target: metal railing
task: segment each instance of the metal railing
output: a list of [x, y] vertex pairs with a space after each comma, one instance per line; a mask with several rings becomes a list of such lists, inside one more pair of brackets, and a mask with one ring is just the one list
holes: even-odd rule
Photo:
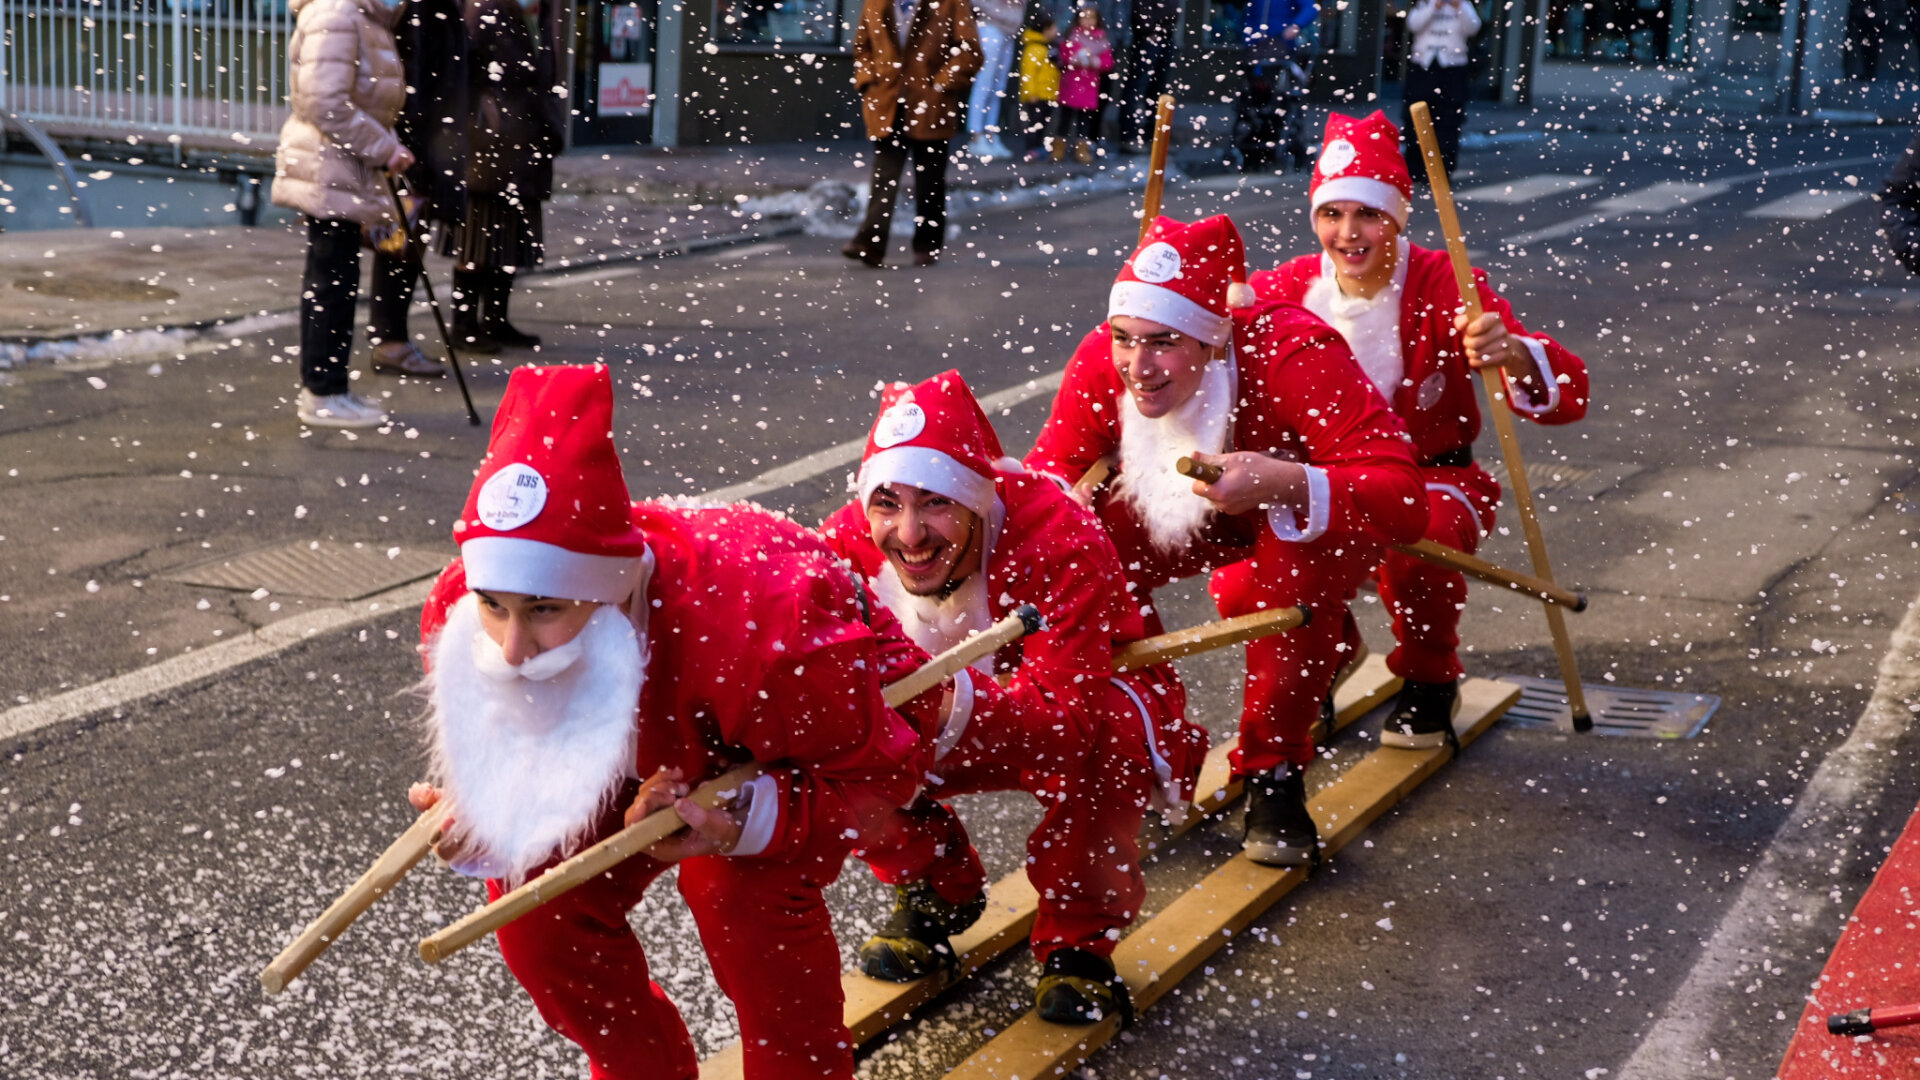
[[287, 44], [294, 23], [284, 0], [0, 0], [0, 112], [11, 112], [37, 124], [57, 138], [169, 143], [174, 146], [243, 154], [271, 153], [287, 113]]

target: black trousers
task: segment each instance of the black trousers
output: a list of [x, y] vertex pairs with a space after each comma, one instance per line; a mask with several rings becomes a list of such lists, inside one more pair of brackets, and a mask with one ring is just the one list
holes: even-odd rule
[[1461, 134], [1465, 122], [1469, 81], [1467, 66], [1445, 67], [1437, 63], [1428, 69], [1409, 63], [1404, 85], [1402, 134], [1403, 151], [1416, 179], [1424, 182], [1425, 174], [1420, 164], [1421, 154], [1411, 115], [1411, 104], [1417, 101], [1426, 101], [1429, 106], [1442, 159], [1450, 177], [1457, 168]]
[[1129, 45], [1131, 62], [1128, 89], [1119, 119], [1121, 143], [1126, 144], [1151, 143], [1158, 98], [1166, 90], [1174, 50], [1172, 28], [1134, 27]]
[[889, 138], [872, 142], [874, 157], [870, 197], [866, 215], [853, 243], [863, 257], [874, 259], [885, 256], [900, 179], [910, 156], [913, 161], [915, 220], [912, 248], [916, 253], [938, 253], [944, 245], [946, 220], [948, 140], [924, 141], [905, 137], [897, 127]]
[[406, 246], [406, 257], [398, 257], [376, 250], [373, 260], [369, 304], [369, 337], [376, 343], [409, 340], [408, 317], [417, 282], [422, 271], [424, 251], [424, 244], [411, 243]]
[[300, 354], [302, 382], [306, 389], [319, 397], [345, 393], [349, 388], [349, 362], [353, 344], [359, 280], [360, 225], [352, 220], [308, 218], [309, 243], [302, 284]]

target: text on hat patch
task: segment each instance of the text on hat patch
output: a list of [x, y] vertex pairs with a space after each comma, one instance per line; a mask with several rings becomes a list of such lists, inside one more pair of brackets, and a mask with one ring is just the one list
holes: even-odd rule
[[877, 423], [873, 436], [874, 444], [881, 449], [887, 449], [911, 440], [924, 430], [926, 423], [926, 414], [916, 403], [905, 401], [897, 404], [882, 414]]
[[1351, 165], [1357, 156], [1357, 149], [1346, 138], [1338, 138], [1328, 143], [1323, 150], [1319, 163], [1319, 169], [1323, 177], [1333, 177], [1338, 175]]
[[476, 498], [476, 510], [481, 524], [494, 531], [505, 532], [521, 527], [535, 519], [544, 507], [548, 493], [548, 486], [539, 472], [524, 463], [514, 463], [503, 468], [487, 480]]
[[1181, 256], [1177, 249], [1165, 242], [1155, 242], [1142, 249], [1133, 262], [1133, 274], [1141, 281], [1153, 284], [1160, 284], [1180, 276], [1182, 268]]

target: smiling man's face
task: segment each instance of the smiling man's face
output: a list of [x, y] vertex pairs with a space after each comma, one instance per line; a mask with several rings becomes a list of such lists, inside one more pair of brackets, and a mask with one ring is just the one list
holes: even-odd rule
[[1346, 291], [1368, 294], [1376, 287], [1391, 281], [1399, 226], [1391, 216], [1375, 208], [1350, 200], [1336, 200], [1325, 203], [1314, 211], [1313, 222], [1317, 238], [1346, 286], [1361, 286], [1359, 290], [1349, 287]]
[[1202, 384], [1205, 367], [1214, 349], [1198, 339], [1165, 325], [1142, 318], [1116, 315], [1109, 319], [1113, 361], [1141, 416], [1151, 419], [1161, 418], [1191, 400]]
[[980, 569], [983, 530], [979, 516], [949, 497], [903, 483], [878, 486], [869, 499], [867, 509], [871, 537], [910, 594], [921, 596], [940, 595]]

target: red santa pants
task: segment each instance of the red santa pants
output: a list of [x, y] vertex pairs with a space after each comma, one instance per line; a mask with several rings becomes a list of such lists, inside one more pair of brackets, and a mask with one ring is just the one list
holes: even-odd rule
[[[1388, 552], [1377, 571], [1380, 596], [1390, 615], [1396, 646], [1386, 661], [1390, 672], [1407, 680], [1429, 683], [1451, 683], [1465, 673], [1458, 659], [1458, 626], [1469, 593], [1463, 574], [1396, 552]], [[1430, 515], [1424, 538], [1470, 554], [1476, 552], [1485, 531], [1492, 528], [1500, 489], [1488, 475], [1482, 484], [1469, 477], [1439, 481], [1428, 469]]]
[[[993, 740], [972, 743], [973, 730], [933, 771], [939, 783], [930, 783], [919, 802], [893, 814], [869, 835], [862, 857], [882, 882], [896, 886], [926, 879], [943, 898], [958, 902], [977, 895], [986, 885], [985, 871], [961, 821], [949, 806], [932, 800], [979, 792], [1025, 790], [1041, 802], [1044, 817], [1029, 838], [1026, 873], [1041, 898], [1030, 942], [1040, 963], [1060, 947], [1078, 947], [1102, 956], [1111, 955], [1119, 937], [1114, 932], [1133, 922], [1145, 893], [1136, 839], [1154, 786], [1153, 773], [1146, 760], [1144, 727], [1136, 709], [1116, 703], [1114, 718], [1101, 736], [1102, 745], [1083, 759], [1086, 767], [1069, 773], [1040, 773], [1023, 768], [1020, 757], [992, 752]], [[1000, 747], [1017, 746], [1021, 740], [1006, 740]]]
[[1231, 759], [1236, 775], [1265, 772], [1283, 763], [1305, 767], [1316, 754], [1311, 731], [1338, 670], [1348, 653], [1342, 650], [1347, 607], [1362, 580], [1379, 564], [1384, 548], [1376, 541], [1352, 534], [1328, 534], [1308, 543], [1289, 543], [1262, 535], [1253, 557], [1214, 572], [1208, 587], [1222, 616], [1234, 617], [1286, 606], [1305, 606], [1313, 612], [1309, 624], [1248, 643], [1246, 684], [1239, 743]]
[[[744, 1052], [744, 1075], [751, 1080], [850, 1080], [854, 1073], [851, 1041], [844, 1022], [839, 956], [822, 890], [837, 876], [847, 852], [843, 840], [829, 836], [791, 860], [707, 856], [680, 863], [679, 888], [694, 916], [719, 986], [737, 1006]], [[549, 1025], [586, 1051], [594, 1080], [683, 1080], [699, 1073], [695, 1049], [677, 1009], [650, 976], [643, 949], [625, 917], [665, 866], [642, 855], [544, 905], [497, 932], [502, 955]], [[497, 899], [502, 891], [499, 881], [488, 881], [489, 896]]]

